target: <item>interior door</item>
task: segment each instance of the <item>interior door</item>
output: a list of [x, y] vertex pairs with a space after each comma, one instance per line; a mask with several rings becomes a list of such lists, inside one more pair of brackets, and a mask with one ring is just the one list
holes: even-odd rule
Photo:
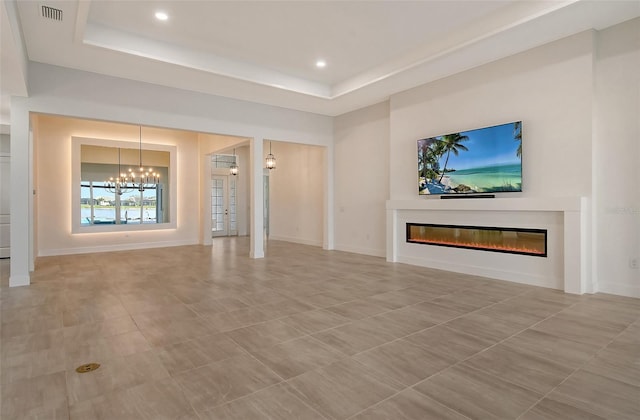
[[227, 236], [233, 236], [238, 234], [236, 212], [236, 200], [237, 196], [236, 177], [225, 175], [212, 175], [211, 204], [212, 226], [212, 237]]
[[8, 154], [2, 154], [0, 157], [0, 258], [10, 258], [10, 217], [9, 213], [10, 203], [10, 158]]
[[228, 182], [228, 176], [220, 176], [212, 175], [211, 205], [212, 225], [212, 237], [225, 236], [229, 236], [229, 205]]

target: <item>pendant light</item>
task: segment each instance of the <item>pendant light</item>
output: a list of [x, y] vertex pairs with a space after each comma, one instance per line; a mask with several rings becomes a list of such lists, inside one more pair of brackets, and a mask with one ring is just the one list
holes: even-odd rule
[[267, 155], [266, 160], [266, 168], [270, 170], [275, 169], [276, 169], [276, 160], [274, 156], [271, 152], [271, 141], [270, 143], [269, 154]]
[[235, 149], [234, 147], [233, 152], [234, 159], [229, 168], [230, 172], [231, 175], [236, 176], [238, 173], [239, 169], [237, 164], [236, 163], [237, 157], [235, 153]]

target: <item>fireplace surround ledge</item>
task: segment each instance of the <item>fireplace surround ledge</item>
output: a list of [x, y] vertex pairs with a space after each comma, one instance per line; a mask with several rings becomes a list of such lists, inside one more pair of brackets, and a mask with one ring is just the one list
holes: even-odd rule
[[[422, 265], [434, 268], [451, 270], [476, 275], [461, 263], [458, 271], [456, 266], [439, 266], [428, 260], [420, 261], [399, 254], [400, 246], [405, 242], [406, 230], [400, 216], [409, 212], [418, 212], [426, 217], [435, 212], [455, 212], [459, 214], [471, 213], [477, 216], [484, 213], [501, 212], [558, 213], [562, 214], [563, 255], [562, 264], [562, 288], [565, 292], [576, 294], [592, 293], [596, 291], [592, 283], [589, 269], [590, 229], [589, 215], [590, 211], [590, 200], [586, 197], [564, 197], [532, 198], [519, 197], [509, 198], [443, 200], [435, 199], [405, 200], [390, 200], [386, 201], [387, 219], [387, 261]], [[485, 273], [479, 273], [486, 276], [509, 280], [503, 276], [495, 276]], [[511, 281], [535, 284], [515, 278]]]

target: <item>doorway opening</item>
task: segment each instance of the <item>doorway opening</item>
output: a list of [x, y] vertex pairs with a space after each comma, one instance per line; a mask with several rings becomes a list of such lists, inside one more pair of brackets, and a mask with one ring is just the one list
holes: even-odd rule
[[236, 164], [236, 155], [212, 155], [211, 196], [211, 237], [234, 236], [238, 236], [237, 215], [237, 186], [236, 177], [231, 175], [220, 175], [218, 169], [229, 169], [232, 164]]

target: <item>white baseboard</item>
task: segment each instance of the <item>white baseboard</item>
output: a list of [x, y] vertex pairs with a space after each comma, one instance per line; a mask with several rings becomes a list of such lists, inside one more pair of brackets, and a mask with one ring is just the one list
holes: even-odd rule
[[9, 281], [9, 286], [12, 287], [26, 286], [30, 285], [30, 276], [28, 275], [11, 275]]
[[316, 246], [322, 247], [323, 243], [322, 244], [322, 240], [310, 240], [299, 238], [283, 236], [270, 235], [268, 239], [273, 240], [289, 242], [307, 245]]
[[398, 262], [448, 271], [490, 278], [535, 286], [564, 290], [563, 279], [556, 279], [548, 277], [537, 276], [525, 273], [508, 271], [490, 268], [459, 264], [444, 263], [440, 261], [430, 260], [421, 258], [402, 256], [398, 256]]
[[386, 249], [382, 249], [368, 248], [346, 245], [340, 244], [336, 244], [334, 248], [335, 250], [354, 253], [373, 256], [378, 257], [386, 257]]
[[166, 241], [137, 243], [131, 243], [111, 245], [94, 246], [75, 248], [49, 249], [42, 249], [38, 251], [38, 257], [50, 256], [67, 255], [95, 253], [142, 249], [170, 247], [192, 245], [198, 245], [199, 241], [185, 240], [183, 241]]
[[611, 294], [636, 298], [640, 298], [640, 285], [632, 285], [617, 283], [599, 282], [597, 291], [602, 293], [606, 293]]

